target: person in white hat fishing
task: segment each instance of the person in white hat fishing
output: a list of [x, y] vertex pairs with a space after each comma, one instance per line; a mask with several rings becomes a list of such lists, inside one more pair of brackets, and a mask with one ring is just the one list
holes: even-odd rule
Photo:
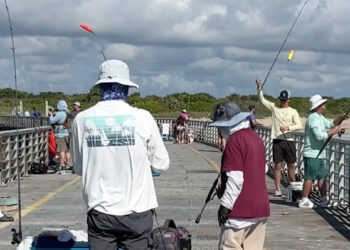
[[323, 115], [326, 109], [327, 98], [326, 100], [319, 95], [315, 95], [310, 98], [310, 111], [311, 113], [308, 117], [305, 128], [304, 160], [304, 184], [303, 188], [302, 199], [299, 203], [299, 208], [311, 208], [315, 207], [314, 203], [308, 198], [312, 188], [312, 182], [318, 179], [318, 186], [320, 191], [321, 197], [320, 207], [325, 207], [332, 206], [332, 204], [327, 196], [326, 181], [326, 177], [328, 176], [329, 172], [325, 165], [325, 151], [320, 152], [324, 144], [329, 137], [340, 132], [341, 130], [340, 125], [340, 121], [345, 119], [343, 115], [332, 121], [327, 120]]
[[153, 225], [152, 210], [158, 206], [151, 169], [161, 173], [169, 168], [169, 157], [159, 132], [157, 124], [151, 114], [147, 111], [130, 106], [126, 101], [129, 88], [139, 86], [130, 80], [128, 64], [118, 60], [107, 60], [101, 64], [99, 78], [95, 85], [101, 86], [101, 101], [92, 107], [79, 113], [74, 120], [71, 128], [72, 138], [72, 150], [74, 172], [82, 176], [83, 195], [88, 209], [88, 233], [91, 250], [110, 249], [151, 249], [150, 242], [150, 235]]

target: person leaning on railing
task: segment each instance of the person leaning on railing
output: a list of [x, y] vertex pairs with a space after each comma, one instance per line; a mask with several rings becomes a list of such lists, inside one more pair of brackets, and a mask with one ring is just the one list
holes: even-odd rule
[[342, 115], [333, 121], [327, 120], [323, 115], [326, 108], [327, 99], [323, 99], [320, 95], [315, 95], [310, 98], [310, 111], [311, 113], [308, 117], [305, 128], [304, 160], [304, 182], [302, 199], [299, 204], [299, 207], [304, 208], [312, 208], [316, 206], [308, 198], [312, 188], [312, 183], [314, 180], [318, 180], [318, 185], [321, 195], [321, 200], [320, 207], [329, 207], [337, 204], [329, 202], [327, 195], [326, 184], [325, 178], [329, 175], [329, 171], [325, 166], [325, 151], [320, 152], [327, 138], [342, 131], [339, 124], [344, 118]]
[[264, 106], [271, 111], [272, 117], [271, 137], [273, 140], [273, 160], [275, 164], [275, 169], [274, 173], [275, 179], [275, 188], [276, 186], [275, 196], [282, 196], [282, 193], [280, 189], [281, 175], [281, 171], [284, 160], [287, 164], [288, 168], [288, 180], [294, 182], [295, 180], [295, 173], [296, 151], [294, 140], [291, 132], [302, 128], [302, 126], [298, 112], [289, 106], [291, 101], [291, 93], [287, 90], [282, 90], [278, 99], [281, 101], [278, 107], [272, 102], [266, 100], [263, 95], [260, 80], [256, 80], [259, 99]]
[[57, 110], [49, 112], [49, 120], [51, 125], [53, 126], [56, 139], [57, 147], [57, 153], [59, 154], [60, 164], [59, 168], [60, 172], [58, 173], [66, 173], [66, 170], [72, 169], [70, 162], [71, 157], [70, 150], [70, 137], [67, 122], [67, 117], [69, 116], [68, 111], [68, 106], [65, 100], [59, 100], [57, 104]]

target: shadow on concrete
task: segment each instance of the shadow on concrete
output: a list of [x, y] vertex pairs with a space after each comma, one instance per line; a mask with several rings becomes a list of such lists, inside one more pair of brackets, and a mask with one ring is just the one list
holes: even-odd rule
[[211, 152], [216, 153], [221, 152], [221, 151], [217, 149], [218, 150], [208, 150], [200, 149], [196, 149], [200, 152]]
[[341, 234], [348, 240], [350, 241], [350, 222], [349, 215], [345, 209], [338, 207], [336, 208], [318, 208], [314, 209], [315, 211], [337, 231]]
[[[313, 209], [316, 213], [320, 215], [325, 221], [345, 238], [350, 241], [350, 218], [348, 213], [347, 212], [346, 208], [336, 207], [332, 208], [317, 208]], [[281, 199], [282, 200], [274, 199], [270, 199], [270, 203], [274, 204], [287, 206], [292, 207], [298, 207], [298, 203], [294, 202], [286, 202], [285, 200]], [[315, 204], [318, 204], [320, 200], [318, 196], [314, 192], [311, 199], [312, 199]]]
[[284, 200], [270, 199], [270, 203], [274, 204], [287, 206], [292, 207], [298, 207], [298, 204], [295, 202], [287, 202]]

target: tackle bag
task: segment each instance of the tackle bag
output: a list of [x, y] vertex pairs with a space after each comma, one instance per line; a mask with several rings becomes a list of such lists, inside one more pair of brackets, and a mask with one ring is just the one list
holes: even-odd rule
[[191, 250], [191, 234], [186, 228], [182, 227], [176, 227], [174, 220], [170, 219], [167, 219], [162, 227], [157, 228], [152, 231], [153, 249], [156, 250]]
[[32, 162], [30, 165], [30, 167], [28, 171], [28, 174], [46, 174], [48, 170], [48, 168], [44, 163], [40, 162], [41, 163], [36, 162]]

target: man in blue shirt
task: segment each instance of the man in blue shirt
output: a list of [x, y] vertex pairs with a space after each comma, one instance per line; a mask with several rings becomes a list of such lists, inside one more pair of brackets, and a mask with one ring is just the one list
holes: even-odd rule
[[315, 95], [310, 98], [310, 111], [311, 113], [308, 118], [305, 127], [304, 161], [304, 178], [303, 197], [299, 204], [299, 207], [304, 208], [312, 208], [316, 206], [308, 198], [312, 188], [312, 183], [314, 180], [318, 180], [318, 184], [321, 195], [321, 200], [320, 207], [326, 207], [330, 205], [327, 195], [326, 184], [325, 178], [328, 176], [329, 172], [324, 163], [325, 155], [325, 150], [318, 156], [318, 155], [327, 138], [335, 134], [339, 133], [341, 129], [339, 123], [345, 117], [340, 115], [336, 120], [332, 121], [327, 120], [323, 115], [323, 114], [326, 109], [326, 105], [327, 99], [323, 99], [320, 95]]
[[256, 120], [255, 114], [256, 110], [256, 108], [254, 104], [253, 104], [249, 106], [249, 110], [251, 113], [249, 117], [248, 116], [250, 123], [250, 127], [253, 129], [255, 129], [255, 126], [261, 126], [262, 124]]
[[41, 115], [40, 111], [35, 107], [33, 109], [33, 116], [36, 117], [40, 117]]

